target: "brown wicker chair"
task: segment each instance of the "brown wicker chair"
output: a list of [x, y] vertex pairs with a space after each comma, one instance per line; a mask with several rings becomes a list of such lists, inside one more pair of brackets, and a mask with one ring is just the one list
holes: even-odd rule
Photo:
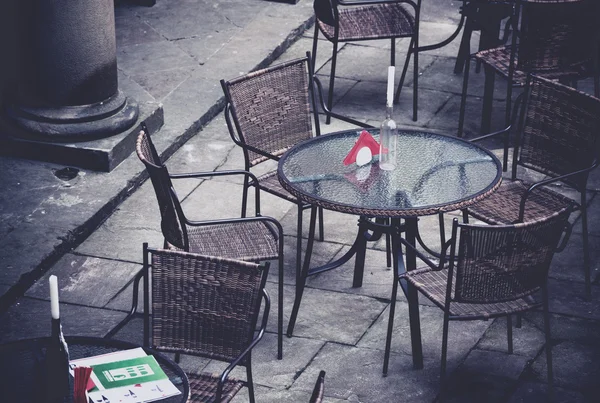
[[[188, 402], [229, 402], [243, 386], [248, 386], [250, 402], [255, 402], [251, 365], [251, 352], [265, 332], [270, 306], [269, 296], [264, 288], [269, 268], [269, 261], [261, 265], [244, 261], [205, 256], [181, 251], [152, 249], [144, 243], [144, 264], [142, 271], [144, 278], [152, 280], [144, 282], [145, 305], [144, 326], [144, 345], [159, 351], [175, 353], [178, 360], [179, 354], [189, 354], [230, 363], [220, 376], [186, 371], [190, 385], [190, 397]], [[247, 381], [230, 378], [229, 374], [238, 365], [246, 366]], [[264, 302], [261, 324], [255, 337], [257, 320], [260, 313], [261, 298]], [[150, 291], [152, 303], [148, 303]]]
[[[398, 281], [405, 280], [444, 311], [441, 364], [441, 388], [444, 395], [449, 321], [454, 320], [485, 320], [501, 316], [507, 316], [508, 353], [512, 353], [512, 330], [511, 315], [543, 307], [549, 390], [552, 394], [552, 362], [548, 305], [547, 277], [553, 254], [564, 248], [571, 229], [568, 219], [571, 212], [571, 205], [541, 220], [512, 225], [477, 225], [461, 224], [454, 218], [451, 238], [445, 245], [445, 250], [450, 249], [448, 260], [442, 258], [438, 265], [430, 261], [407, 242], [401, 239], [406, 248], [413, 248], [427, 266], [396, 276], [391, 305], [395, 304]], [[393, 325], [393, 316], [391, 307], [385, 353], [384, 374], [387, 373]]]
[[[589, 172], [598, 166], [600, 141], [600, 100], [589, 95], [550, 80], [532, 75], [527, 83], [513, 155], [511, 181], [505, 181], [495, 193], [481, 202], [470, 207], [465, 212], [465, 219], [470, 215], [489, 224], [508, 224], [538, 220], [573, 202], [570, 198], [565, 197], [546, 187], [559, 181], [580, 192], [580, 202], [578, 207], [581, 211], [586, 296], [591, 296], [591, 281], [587, 213], [587, 183]], [[517, 178], [517, 166], [533, 170], [549, 176], [549, 178], [535, 183], [528, 183]]]
[[[231, 139], [244, 150], [245, 171], [250, 171], [262, 163], [278, 161], [283, 153], [297, 143], [313, 137], [312, 122], [314, 116], [316, 136], [320, 135], [318, 109], [314, 101], [314, 94], [318, 91], [321, 106], [325, 108], [321, 94], [321, 85], [311, 73], [310, 53], [306, 57], [282, 63], [227, 81], [220, 80], [226, 99], [225, 116]], [[297, 205], [297, 227], [296, 268], [297, 280], [301, 274], [302, 256], [302, 233], [303, 211], [312, 206], [297, 199], [284, 189], [279, 182], [276, 169], [271, 169], [256, 180], [249, 176], [245, 178], [241, 215], [245, 215], [249, 187], [258, 188]], [[333, 113], [334, 117], [362, 127], [371, 127], [361, 122]], [[319, 208], [319, 228], [320, 240], [323, 240], [323, 210]], [[313, 117], [309, 111], [312, 103]]]
[[[413, 120], [417, 121], [418, 85], [418, 50], [419, 17], [421, 5], [421, 0], [389, 0], [367, 1], [321, 0], [314, 0], [314, 7], [316, 19], [312, 53], [316, 60], [319, 31], [333, 44], [333, 48], [327, 105], [327, 110], [332, 111], [335, 73], [338, 47], [340, 42], [349, 42], [382, 39], [391, 39], [391, 65], [395, 65], [395, 40], [399, 38], [411, 38], [406, 59], [394, 101], [397, 104], [404, 81], [410, 60], [413, 55], [414, 70], [413, 97]], [[326, 123], [329, 124], [331, 116], [328, 112]]]
[[309, 403], [320, 403], [323, 401], [324, 393], [324, 385], [325, 371], [320, 371], [320, 372], [314, 387]]
[[[277, 259], [279, 264], [278, 309], [278, 358], [282, 358], [283, 309], [283, 231], [279, 222], [273, 218], [260, 215], [260, 192], [255, 193], [255, 217], [224, 219], [200, 221], [192, 221], [185, 215], [171, 180], [190, 178], [204, 178], [222, 176], [242, 175], [255, 181], [257, 180], [251, 173], [243, 171], [221, 171], [200, 173], [170, 174], [166, 166], [162, 163], [152, 142], [146, 125], [142, 123], [142, 128], [137, 140], [136, 149], [138, 156], [145, 166], [154, 187], [161, 215], [161, 224], [165, 249], [173, 249], [214, 256], [257, 262]], [[137, 310], [137, 294], [138, 278], [135, 284], [132, 309], [128, 317], [109, 333], [109, 336], [115, 334]]]
[[[475, 53], [471, 58], [484, 65], [485, 79], [481, 132], [486, 133], [490, 132], [495, 74], [507, 77], [506, 110], [506, 124], [509, 120], [513, 87], [524, 87], [528, 72], [564, 82], [573, 82], [593, 75], [595, 86], [595, 95], [599, 96], [600, 88], [597, 69], [597, 39], [597, 19], [596, 6], [591, 0], [515, 0], [513, 15], [510, 20], [514, 23], [511, 44]], [[467, 62], [464, 78], [458, 128], [458, 136], [463, 136], [469, 69]], [[520, 26], [516, 26], [516, 21], [521, 21]]]

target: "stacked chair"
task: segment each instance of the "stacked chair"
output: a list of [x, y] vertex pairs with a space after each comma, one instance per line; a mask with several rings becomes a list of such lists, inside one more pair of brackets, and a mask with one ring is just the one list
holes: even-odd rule
[[[475, 53], [471, 58], [484, 66], [485, 76], [481, 132], [490, 133], [495, 74], [507, 78], [506, 107], [505, 119], [508, 124], [511, 111], [512, 93], [513, 87], [524, 87], [528, 73], [533, 73], [551, 79], [559, 80], [564, 83], [573, 83], [588, 77], [594, 77], [594, 90], [597, 97], [600, 91], [597, 63], [598, 51], [597, 6], [592, 0], [513, 0], [513, 12], [510, 18], [512, 35], [509, 44]], [[458, 137], [463, 135], [469, 72], [469, 64], [467, 62], [464, 77], [458, 131]]]
[[[466, 219], [471, 216], [490, 224], [497, 225], [536, 221], [553, 214], [575, 201], [556, 192], [551, 186], [561, 184], [579, 192], [580, 198], [577, 207], [581, 212], [586, 297], [591, 296], [591, 276], [587, 210], [587, 183], [590, 172], [598, 166], [600, 141], [600, 99], [594, 97], [572, 88], [542, 77], [531, 75], [528, 80], [517, 127], [514, 131], [514, 145], [511, 174], [511, 180], [503, 182], [498, 190], [489, 197], [463, 211]], [[545, 178], [534, 182], [522, 179], [522, 168], [545, 175]]]

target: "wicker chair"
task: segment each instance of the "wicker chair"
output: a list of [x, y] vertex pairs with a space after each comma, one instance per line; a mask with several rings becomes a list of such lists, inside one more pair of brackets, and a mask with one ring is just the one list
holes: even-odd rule
[[[448, 260], [442, 259], [439, 264], [433, 263], [422, 254], [415, 250], [427, 266], [395, 276], [395, 283], [404, 279], [444, 311], [441, 364], [441, 388], [444, 395], [449, 324], [450, 320], [483, 320], [503, 316], [507, 317], [508, 352], [513, 353], [511, 315], [543, 307], [546, 342], [547, 372], [550, 393], [553, 379], [548, 303], [547, 279], [549, 267], [554, 253], [564, 248], [571, 229], [568, 219], [571, 212], [571, 205], [541, 220], [512, 225], [477, 225], [461, 224], [454, 218], [451, 238], [445, 245], [445, 250], [450, 250]], [[383, 373], [387, 373], [394, 316], [390, 315]], [[392, 296], [392, 304], [395, 304], [397, 285]], [[407, 242], [401, 239], [406, 248], [414, 248]]]
[[[591, 0], [515, 0], [513, 15], [510, 20], [514, 23], [511, 44], [475, 53], [471, 58], [484, 65], [485, 79], [481, 129], [482, 134], [490, 132], [495, 74], [507, 77], [506, 110], [506, 124], [509, 120], [513, 87], [524, 87], [528, 73], [534, 73], [552, 79], [557, 79], [565, 83], [593, 76], [595, 95], [598, 96], [600, 91], [597, 68], [597, 44], [597, 29], [596, 6]], [[458, 136], [463, 136], [469, 69], [467, 62], [464, 78], [458, 128]], [[516, 26], [516, 21], [521, 21], [520, 28]]]
[[[403, 85], [411, 55], [413, 56], [414, 69], [413, 100], [413, 120], [417, 121], [418, 85], [418, 47], [419, 19], [421, 0], [390, 0], [368, 1], [320, 0], [314, 0], [314, 7], [316, 19], [312, 53], [316, 60], [319, 31], [333, 44], [333, 48], [327, 105], [327, 110], [332, 110], [335, 73], [338, 47], [340, 42], [350, 42], [383, 39], [391, 39], [391, 65], [395, 65], [395, 40], [399, 38], [411, 38], [406, 59], [394, 101], [398, 102], [400, 91]], [[328, 113], [326, 123], [329, 124], [331, 115]]]
[[[145, 166], [154, 187], [161, 215], [161, 224], [165, 249], [173, 249], [214, 256], [257, 262], [277, 259], [279, 264], [278, 327], [278, 358], [282, 358], [283, 309], [283, 231], [279, 222], [273, 218], [260, 215], [260, 193], [255, 193], [255, 217], [196, 221], [189, 220], [183, 210], [171, 180], [190, 178], [204, 178], [220, 176], [242, 175], [257, 180], [252, 174], [244, 171], [225, 171], [200, 173], [170, 174], [160, 159], [152, 142], [146, 125], [142, 122], [142, 128], [137, 140], [136, 149], [138, 156]], [[139, 277], [135, 284], [132, 308], [130, 314], [116, 328], [112, 329], [108, 336], [115, 334], [137, 311], [137, 289], [139, 282]]]
[[[152, 280], [144, 282], [145, 305], [144, 326], [144, 345], [159, 351], [181, 354], [189, 354], [230, 363], [220, 376], [187, 372], [191, 395], [188, 402], [229, 402], [243, 386], [248, 386], [250, 402], [255, 402], [251, 365], [251, 351], [265, 333], [270, 306], [269, 296], [264, 288], [269, 268], [269, 261], [261, 265], [244, 261], [206, 256], [173, 250], [151, 249], [144, 243], [144, 264], [142, 271], [144, 278]], [[229, 374], [238, 365], [246, 366], [247, 381], [230, 378]], [[261, 305], [261, 298], [264, 302], [261, 325], [256, 336], [254, 336]]]
[[[589, 172], [598, 166], [600, 139], [600, 100], [589, 95], [550, 80], [532, 75], [528, 81], [515, 144], [512, 165], [512, 180], [504, 182], [497, 191], [488, 198], [470, 207], [464, 212], [466, 220], [471, 215], [489, 224], [508, 224], [521, 222], [536, 221], [574, 202], [569, 198], [565, 197], [546, 187], [559, 181], [580, 192], [580, 202], [578, 207], [581, 211], [586, 296], [591, 296], [591, 281], [587, 213], [587, 183]], [[549, 176], [549, 178], [535, 183], [528, 183], [517, 178], [518, 165]]]
[[323, 401], [324, 393], [324, 385], [325, 371], [320, 371], [320, 372], [314, 387], [309, 403], [320, 403]]
[[[318, 92], [322, 107], [326, 109], [321, 94], [321, 84], [311, 73], [310, 52], [305, 57], [282, 63], [228, 81], [220, 80], [226, 99], [225, 116], [231, 139], [244, 150], [245, 171], [250, 171], [261, 164], [279, 160], [282, 154], [294, 145], [313, 136], [310, 106], [312, 104], [316, 136], [320, 135], [319, 117], [314, 95]], [[241, 215], [245, 215], [249, 187], [254, 187], [296, 204], [298, 209], [297, 220], [296, 275], [298, 285], [302, 262], [302, 233], [303, 211], [312, 206], [299, 200], [284, 189], [279, 182], [276, 169], [270, 169], [256, 180], [248, 176], [244, 179], [244, 189]], [[332, 112], [333, 117], [364, 127], [371, 127], [363, 123]], [[318, 208], [320, 240], [323, 240], [323, 210]]]

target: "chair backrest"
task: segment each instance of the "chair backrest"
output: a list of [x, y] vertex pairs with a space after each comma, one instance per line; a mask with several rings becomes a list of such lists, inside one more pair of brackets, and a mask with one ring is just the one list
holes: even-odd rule
[[334, 26], [337, 19], [337, 2], [334, 0], [314, 0], [313, 5], [313, 10], [314, 8], [316, 18], [320, 21], [331, 26]]
[[519, 0], [522, 5], [522, 13], [517, 62], [517, 69], [526, 72], [534, 72], [557, 71], [563, 68], [581, 65], [590, 61], [594, 50], [592, 44], [597, 32], [597, 15], [594, 11], [593, 2], [588, 0]]
[[181, 352], [224, 361], [231, 361], [239, 356], [249, 345], [253, 338], [269, 267], [268, 262], [261, 265], [237, 260], [206, 256], [180, 251], [156, 249], [147, 249], [144, 255], [146, 268], [151, 271], [152, 306], [152, 315], [146, 315], [146, 320], [152, 322], [149, 327], [151, 347], [162, 351]]
[[[600, 144], [600, 100], [577, 90], [547, 79], [532, 75], [528, 81], [525, 103], [522, 111], [520, 127], [514, 151], [516, 156], [513, 160], [513, 178], [516, 177], [516, 165], [518, 164], [554, 177], [590, 167], [598, 157]], [[584, 186], [588, 175], [582, 175], [569, 181], [577, 187]]]
[[454, 226], [459, 228], [458, 245], [458, 253], [451, 261], [449, 281], [453, 281], [454, 292], [450, 299], [457, 302], [474, 303], [493, 303], [511, 301], [532, 294], [544, 286], [553, 255], [557, 249], [561, 236], [568, 225], [567, 221], [571, 211], [570, 207], [543, 220], [513, 225], [479, 225], [459, 224], [456, 219]]
[[188, 250], [188, 240], [183, 211], [174, 189], [167, 169], [162, 163], [151, 140], [150, 135], [144, 124], [138, 136], [136, 144], [136, 152], [139, 158], [144, 164], [152, 182], [158, 203], [161, 216], [161, 229], [166, 242], [182, 250]]
[[313, 390], [309, 403], [320, 403], [323, 401], [324, 393], [324, 385], [325, 371], [321, 370], [318, 377]]
[[[220, 80], [227, 100], [226, 117], [231, 136], [235, 142], [243, 148], [247, 164], [246, 169], [269, 159], [276, 159], [292, 146], [299, 142], [312, 137], [312, 121], [309, 105], [309, 88], [311, 84], [309, 77], [309, 57], [294, 60], [266, 68], [229, 81]], [[229, 118], [229, 113], [233, 120], [233, 124]]]

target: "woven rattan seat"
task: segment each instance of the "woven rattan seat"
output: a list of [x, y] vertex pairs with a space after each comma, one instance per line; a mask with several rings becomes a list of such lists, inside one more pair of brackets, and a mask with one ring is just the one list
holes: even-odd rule
[[[530, 298], [522, 298], [504, 302], [473, 304], [450, 301], [449, 314], [451, 316], [489, 318], [496, 313], [500, 312], [504, 314], [508, 314], [522, 312], [539, 306], [540, 305]], [[420, 268], [410, 273], [406, 278], [422, 292], [422, 293], [439, 307], [445, 309], [447, 283], [448, 283], [448, 267], [441, 270], [434, 270], [428, 267]], [[454, 285], [451, 290], [454, 292]]]
[[[188, 403], [216, 403], [217, 401], [215, 395], [219, 379], [218, 377], [205, 374], [199, 374], [187, 373], [191, 394]], [[244, 385], [244, 382], [239, 380], [230, 378], [224, 383], [222, 397], [219, 402], [225, 403], [230, 401], [241, 389]]]
[[[551, 79], [562, 79], [586, 77], [592, 74], [590, 70], [591, 68], [590, 61], [577, 61], [570, 65], [558, 70], [552, 60], [545, 59], [540, 61], [536, 74], [541, 74], [545, 77]], [[475, 59], [487, 65], [497, 73], [507, 78], [510, 73], [510, 62], [512, 50], [512, 46], [505, 46], [481, 51], [473, 55]], [[520, 70], [514, 70], [512, 78], [513, 86], [524, 86], [527, 78], [527, 72]], [[518, 50], [514, 56], [514, 63], [519, 65]], [[546, 63], [546, 68], [541, 64]]]
[[[490, 133], [494, 84], [496, 73], [507, 79], [505, 119], [507, 125], [510, 119], [513, 87], [524, 87], [527, 75], [531, 73], [551, 79], [559, 79], [564, 83], [569, 83], [592, 76], [594, 80], [594, 89], [596, 97], [600, 95], [600, 83], [597, 68], [598, 47], [597, 6], [594, 1], [586, 0], [514, 0], [513, 12], [510, 19], [513, 33], [510, 44], [478, 52], [472, 55], [472, 59], [482, 64], [485, 70], [485, 80], [483, 100], [481, 133]], [[465, 70], [457, 136], [462, 136], [463, 132], [469, 72], [469, 62]]]
[[[219, 375], [203, 374], [187, 371], [190, 387], [190, 402], [229, 402], [244, 385], [249, 389], [250, 401], [254, 403], [254, 395], [251, 366], [251, 349], [262, 339], [267, 323], [270, 304], [268, 295], [264, 289], [268, 273], [269, 262], [262, 265], [237, 260], [206, 256], [182, 251], [151, 249], [144, 243], [144, 266], [140, 272], [152, 282], [145, 282], [144, 344], [160, 351], [180, 354], [193, 355], [226, 362], [230, 365]], [[247, 381], [229, 378], [229, 372], [238, 365], [246, 367]], [[255, 337], [255, 332], [262, 299], [264, 303], [261, 324]], [[152, 296], [152, 304], [147, 301], [149, 292]]]
[[[406, 7], [399, 3], [392, 3], [390, 4], [377, 4], [370, 6], [363, 6], [350, 8], [340, 9], [339, 14], [339, 23], [338, 42], [350, 41], [376, 39], [397, 38], [403, 34], [407, 36], [412, 35], [415, 25], [415, 17], [408, 11]], [[333, 40], [335, 35], [335, 27], [318, 20], [319, 28], [328, 40]]]
[[[442, 338], [441, 375], [442, 398], [444, 398], [448, 341], [449, 321], [482, 320], [503, 316], [507, 318], [508, 353], [513, 353], [511, 315], [539, 307], [543, 307], [548, 386], [551, 395], [553, 388], [552, 360], [548, 302], [547, 276], [554, 253], [563, 250], [571, 230], [569, 219], [571, 207], [539, 220], [511, 225], [472, 225], [458, 222], [456, 217], [453, 222], [451, 239], [444, 244], [440, 262], [436, 264], [422, 254], [416, 253], [427, 266], [415, 270], [396, 274], [393, 279], [401, 284], [403, 280], [407, 280], [407, 287], [414, 287], [444, 311], [444, 320]], [[393, 289], [384, 363], [384, 374], [387, 373], [393, 325], [393, 314], [396, 301], [396, 285]], [[409, 242], [400, 239], [406, 248], [415, 249]], [[405, 288], [405, 293], [412, 291]], [[412, 303], [418, 303], [415, 298]]]
[[421, 6], [421, 0], [410, 1], [402, 0], [367, 1], [347, 2], [343, 0], [314, 0], [314, 7], [316, 20], [312, 52], [314, 61], [316, 59], [319, 31], [333, 44], [330, 77], [326, 111], [328, 112], [326, 124], [330, 123], [333, 98], [334, 84], [339, 42], [349, 42], [370, 40], [391, 39], [391, 65], [395, 66], [395, 41], [399, 38], [411, 38], [405, 62], [394, 100], [397, 104], [411, 57], [413, 57], [414, 70], [413, 85], [413, 120], [417, 121], [418, 65], [417, 51], [418, 47], [419, 24], [418, 17]]
[[[277, 237], [272, 228], [260, 221], [248, 221], [250, 222], [231, 223], [219, 225], [201, 226], [190, 227], [187, 232], [190, 243], [189, 252], [218, 256], [227, 256], [234, 259], [253, 261], [273, 260], [278, 258], [278, 246]], [[174, 249], [183, 249], [170, 245]]]
[[[548, 79], [531, 75], [526, 86], [522, 106], [513, 121], [519, 120], [519, 124], [516, 128], [511, 180], [503, 182], [499, 189], [489, 197], [469, 207], [465, 212], [465, 217], [471, 215], [489, 224], [505, 224], [538, 220], [566, 209], [569, 204], [576, 203], [571, 199], [561, 195], [548, 186], [561, 183], [579, 192], [583, 241], [583, 259], [587, 297], [591, 297], [591, 270], [590, 266], [587, 213], [587, 184], [589, 173], [598, 166], [600, 129], [600, 99], [594, 97]], [[516, 176], [518, 166], [546, 175], [546, 179], [535, 183], [526, 183]]]
[[573, 204], [573, 200], [555, 192], [547, 188], [541, 188], [536, 190], [529, 196], [525, 205], [525, 212], [522, 220], [519, 216], [519, 210], [522, 199], [531, 185], [518, 180], [514, 181], [505, 181], [500, 186], [491, 196], [472, 206], [468, 210], [469, 214], [476, 218], [491, 224], [506, 224], [517, 223], [523, 221], [535, 221], [564, 210]]
[[[194, 178], [208, 178], [222, 176], [244, 176], [246, 180], [258, 180], [251, 173], [244, 171], [222, 171], [176, 174], [170, 174], [165, 165], [161, 161], [152, 141], [147, 126], [142, 122], [142, 129], [137, 139], [136, 148], [137, 155], [144, 164], [152, 182], [159, 207], [161, 218], [161, 228], [164, 238], [164, 248], [254, 262], [277, 259], [279, 264], [278, 357], [282, 358], [283, 320], [283, 231], [278, 221], [270, 217], [260, 216], [260, 192], [256, 191], [254, 207], [256, 216], [239, 218], [193, 221], [186, 216], [173, 186], [172, 180]], [[141, 277], [138, 276], [134, 285], [134, 292], [131, 312], [122, 322], [109, 332], [109, 336], [115, 334], [137, 311], [137, 294]], [[219, 200], [207, 200], [208, 204]], [[242, 202], [247, 203], [247, 197]]]

